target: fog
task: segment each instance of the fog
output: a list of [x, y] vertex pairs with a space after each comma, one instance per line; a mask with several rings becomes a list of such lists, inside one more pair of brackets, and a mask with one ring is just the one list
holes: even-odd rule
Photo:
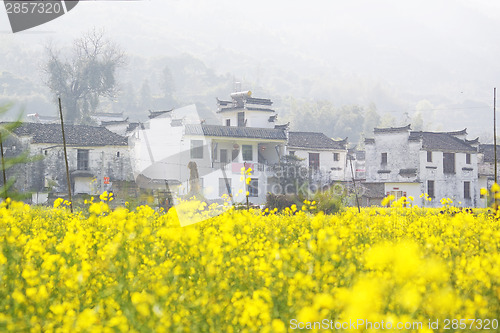
[[[328, 100], [337, 106], [357, 104], [366, 107], [373, 103], [381, 115], [389, 115], [403, 123], [405, 113], [410, 116], [420, 111], [428, 128], [435, 130], [452, 130], [467, 127], [471, 135], [483, 135], [492, 122], [493, 89], [500, 81], [500, 45], [497, 38], [500, 27], [500, 3], [493, 1], [316, 1], [255, 1], [249, 2], [224, 0], [207, 2], [150, 0], [146, 1], [81, 1], [74, 10], [53, 21], [21, 33], [12, 34], [5, 11], [0, 11], [0, 70], [28, 80], [38, 87], [41, 95], [45, 94], [40, 74], [36, 70], [43, 62], [43, 48], [49, 40], [63, 47], [93, 27], [104, 28], [108, 37], [118, 43], [128, 54], [129, 64], [120, 75], [120, 83], [138, 92], [145, 80], [150, 85], [153, 95], [158, 93], [158, 73], [171, 58], [189, 56], [200, 61], [231, 88], [233, 79], [241, 82], [242, 87], [253, 91], [261, 97], [272, 98], [280, 112], [286, 115], [290, 98], [301, 101]], [[197, 94], [185, 93], [180, 102], [193, 102], [187, 97]], [[26, 113], [36, 109], [35, 103], [28, 103]], [[213, 93], [221, 93], [224, 89], [215, 89]], [[3, 93], [2, 100], [12, 97]]]

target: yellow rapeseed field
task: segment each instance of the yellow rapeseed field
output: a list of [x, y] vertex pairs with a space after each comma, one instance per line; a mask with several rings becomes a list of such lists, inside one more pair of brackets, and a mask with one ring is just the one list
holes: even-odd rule
[[[394, 330], [402, 332], [495, 332], [494, 326], [500, 315], [500, 231], [498, 219], [486, 211], [460, 211], [446, 202], [443, 209], [405, 207], [400, 202], [389, 208], [346, 209], [337, 215], [314, 214], [314, 204], [309, 202], [301, 209], [294, 206], [283, 213], [233, 209], [211, 219], [181, 228], [173, 211], [161, 215], [145, 205], [131, 212], [125, 208], [109, 209], [104, 196], [101, 201], [89, 202], [85, 212], [71, 214], [61, 199], [53, 209], [34, 208], [19, 202], [2, 203], [0, 210], [0, 331], [29, 332], [286, 332], [305, 324], [329, 320], [342, 323], [359, 320], [375, 322], [422, 322], [422, 327]], [[328, 331], [343, 332], [381, 332], [381, 329], [351, 326]], [[475, 319], [467, 322], [467, 329], [460, 329], [457, 319]], [[439, 320], [439, 327], [431, 330], [429, 323]]]

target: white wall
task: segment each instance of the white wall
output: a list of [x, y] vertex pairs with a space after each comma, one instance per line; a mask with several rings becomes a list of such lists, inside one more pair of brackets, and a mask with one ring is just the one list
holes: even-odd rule
[[247, 120], [246, 127], [267, 128], [274, 128], [276, 122], [269, 122], [269, 117], [275, 115], [275, 112], [259, 111], [251, 111], [243, 109], [239, 109], [241, 110], [224, 111], [218, 114], [221, 118], [221, 125], [226, 126], [226, 120], [230, 119], [231, 123], [230, 126], [238, 126], [237, 117], [239, 112], [245, 112], [245, 120]]
[[[339, 149], [335, 150], [320, 150], [297, 148], [291, 147], [287, 147], [288, 154], [292, 151], [294, 152], [295, 156], [303, 160], [302, 162], [305, 167], [309, 167], [309, 153], [319, 153], [319, 172], [321, 175], [321, 180], [328, 182], [331, 181], [344, 181], [346, 178], [346, 161], [347, 151]], [[334, 153], [339, 153], [339, 161], [334, 161]]]
[[[419, 192], [415, 198], [428, 191], [427, 180], [433, 180], [435, 197], [431, 203], [426, 203], [427, 206], [441, 207], [440, 198], [451, 198], [458, 205], [467, 207], [480, 205], [479, 198], [478, 173], [478, 164], [477, 153], [471, 153], [471, 164], [466, 164], [466, 153], [455, 152], [455, 173], [445, 174], [443, 170], [443, 151], [432, 151], [432, 162], [427, 162], [427, 151], [423, 149], [420, 141], [408, 141], [409, 132], [399, 132], [395, 133], [375, 133], [375, 144], [366, 143], [366, 156], [367, 182], [383, 182], [387, 184], [394, 183], [418, 182]], [[402, 177], [399, 173], [401, 169], [416, 169], [417, 173], [415, 177]], [[464, 198], [464, 185], [466, 181], [470, 182], [470, 199]], [[387, 165], [381, 165], [381, 156], [383, 152], [387, 152]], [[387, 170], [391, 173], [381, 173], [380, 170]]]

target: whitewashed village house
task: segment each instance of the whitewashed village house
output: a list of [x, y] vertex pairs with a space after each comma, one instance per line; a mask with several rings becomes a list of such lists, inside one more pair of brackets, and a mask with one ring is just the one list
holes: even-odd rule
[[[479, 188], [483, 188], [490, 189], [495, 181], [495, 161], [494, 144], [479, 144], [478, 163], [478, 182]], [[486, 197], [481, 197], [481, 203], [482, 207], [486, 207], [488, 205]], [[497, 164], [500, 164], [500, 148], [497, 144]]]
[[426, 206], [440, 206], [440, 198], [452, 198], [457, 205], [460, 201], [461, 206], [470, 207], [478, 206], [479, 202], [478, 169], [478, 139], [471, 141], [466, 140], [466, 130], [454, 132], [431, 132], [411, 131], [410, 125], [404, 127], [392, 128], [374, 128], [374, 138], [365, 140], [366, 158], [366, 182], [374, 184], [385, 184], [382, 196], [393, 195], [397, 198], [404, 196], [412, 196], [417, 204], [422, 204], [421, 194], [426, 193], [434, 200]]
[[[254, 204], [263, 204], [272, 185], [270, 181], [273, 165], [277, 164], [285, 153], [286, 133], [284, 126], [275, 128], [276, 112], [270, 108], [273, 102], [268, 99], [252, 98], [250, 92], [231, 93], [231, 101], [218, 100], [218, 113], [221, 125], [203, 124], [194, 105], [168, 111], [151, 113], [149, 122], [136, 128], [130, 138], [130, 145], [134, 152], [134, 166], [138, 187], [164, 189], [183, 195], [190, 193], [190, 181], [192, 169], [187, 168], [191, 161], [195, 163], [203, 196], [210, 200], [220, 199], [224, 194], [232, 194], [235, 201], [244, 202], [246, 189], [249, 193], [250, 201]], [[241, 171], [243, 167], [252, 169], [251, 181], [248, 187], [241, 179]]]
[[308, 167], [311, 172], [312, 180], [322, 186], [326, 186], [336, 181], [345, 181], [350, 175], [346, 172], [350, 172], [349, 165], [347, 165], [347, 138], [343, 140], [333, 140], [322, 133], [312, 132], [298, 132], [290, 131], [288, 134], [287, 151], [289, 155], [293, 155], [303, 160], [304, 165]]
[[[75, 125], [65, 125], [65, 132], [72, 193], [77, 194], [99, 194], [106, 190], [111, 191], [121, 182], [133, 181], [133, 175], [130, 160], [127, 139], [102, 127]], [[60, 124], [40, 123], [25, 123], [15, 129], [3, 146], [7, 156], [13, 156], [23, 151], [28, 151], [30, 156], [41, 156], [41, 159], [21, 166], [15, 170], [9, 170], [16, 179], [15, 187], [22, 192], [67, 193], [67, 183], [62, 136]]]

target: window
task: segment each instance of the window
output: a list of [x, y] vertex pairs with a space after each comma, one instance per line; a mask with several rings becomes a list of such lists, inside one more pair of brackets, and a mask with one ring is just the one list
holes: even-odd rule
[[466, 164], [471, 164], [471, 155], [470, 153], [466, 153]]
[[203, 157], [203, 141], [201, 140], [191, 140], [191, 144], [190, 157], [194, 159], [202, 159]]
[[120, 157], [120, 153], [119, 150], [116, 154], [116, 157]]
[[400, 198], [404, 196], [402, 190], [392, 190], [394, 191], [390, 191], [390, 195], [393, 195], [394, 196], [396, 201], [400, 199]]
[[315, 170], [319, 169], [320, 161], [319, 157], [319, 153], [309, 153], [309, 166], [310, 168]]
[[212, 151], [213, 151], [212, 161], [216, 161], [217, 159], [217, 155], [218, 149], [217, 151], [217, 146], [215, 146]]
[[226, 126], [231, 126], [231, 120], [230, 119], [226, 119]]
[[431, 151], [427, 151], [427, 162], [432, 162], [432, 153]]
[[381, 164], [385, 165], [386, 163], [387, 165], [387, 153], [382, 153], [381, 156]]
[[232, 161], [236, 161], [238, 158], [239, 153], [240, 149], [239, 151], [239, 146], [237, 147], [233, 146], [232, 154], [231, 159], [232, 157]]
[[340, 161], [340, 154], [338, 153], [333, 153], [333, 157], [334, 161]]
[[219, 178], [219, 196], [221, 196], [221, 198], [224, 194], [228, 195], [231, 195], [231, 179], [229, 178]]
[[295, 151], [289, 151], [289, 155], [291, 156], [295, 156]]
[[46, 149], [44, 152], [45, 157], [46, 156], [48, 155], [48, 151]]
[[455, 154], [453, 153], [443, 153], [443, 172], [446, 173], [455, 173]]
[[227, 149], [221, 149], [220, 152], [220, 162], [225, 163], [227, 163], [228, 162], [227, 157]]
[[428, 197], [434, 198], [435, 196], [434, 181], [432, 180], [428, 180], [427, 183], [427, 194], [430, 196]]
[[243, 112], [238, 112], [237, 119], [237, 126], [240, 127], [244, 127], [245, 125], [245, 113]]
[[77, 151], [77, 169], [80, 170], [89, 170], [89, 150], [79, 149]]
[[252, 178], [248, 186], [249, 197], [258, 197], [258, 179], [256, 178]]
[[465, 181], [464, 184], [464, 197], [465, 199], [469, 199], [471, 198], [470, 191], [470, 183], [469, 181]]
[[252, 161], [253, 159], [253, 150], [252, 152], [253, 146], [251, 145], [242, 145], [242, 156], [244, 161]]

